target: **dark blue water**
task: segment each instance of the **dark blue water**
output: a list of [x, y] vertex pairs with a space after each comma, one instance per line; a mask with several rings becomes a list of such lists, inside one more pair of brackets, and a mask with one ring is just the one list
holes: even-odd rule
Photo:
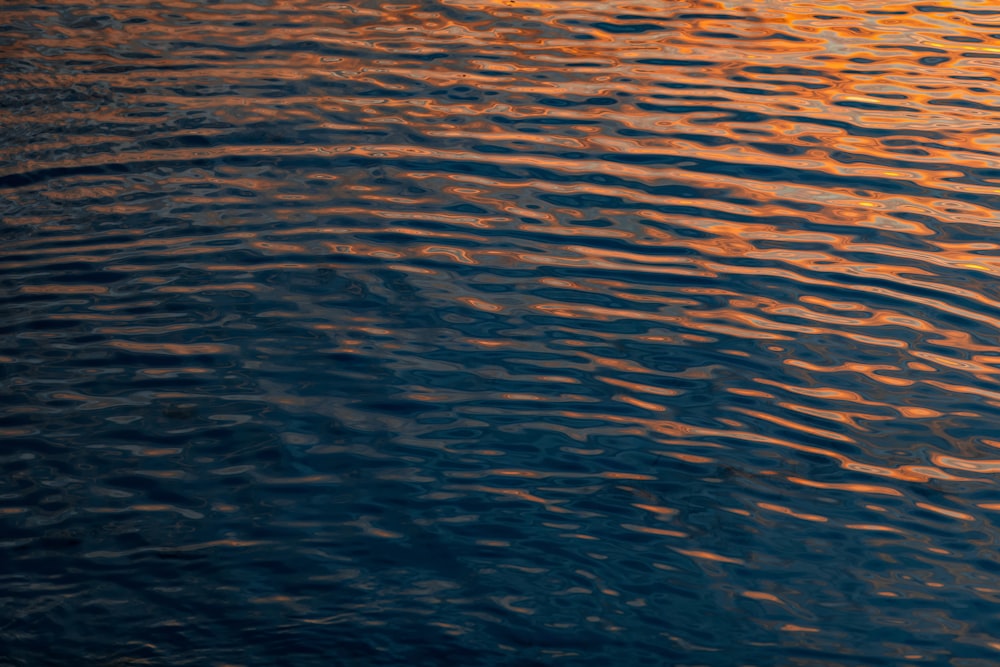
[[998, 61], [1000, 10], [973, 0], [913, 5], [689, 1], [638, 3], [453, 0], [386, 3], [132, 1], [22, 3], [5, 0], [0, 13], [0, 666], [331, 666], [656, 665], [683, 666], [996, 665], [1000, 659], [1000, 556], [997, 552], [1000, 392]]

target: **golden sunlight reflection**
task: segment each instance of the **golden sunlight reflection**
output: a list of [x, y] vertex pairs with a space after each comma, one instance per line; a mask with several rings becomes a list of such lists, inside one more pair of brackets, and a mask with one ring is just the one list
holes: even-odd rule
[[[122, 664], [304, 664], [337, 642], [345, 664], [522, 661], [526, 663], [773, 664], [992, 664], [996, 661], [1000, 440], [993, 437], [1000, 410], [1000, 147], [995, 134], [1000, 103], [1000, 12], [986, 0], [913, 3], [713, 0], [417, 0], [389, 3], [110, 1], [98, 8], [64, 1], [9, 7], [0, 58], [0, 187], [3, 398], [5, 548], [28, 583], [14, 582], [0, 607], [31, 610], [26, 592], [67, 591], [49, 618], [27, 612], [10, 623], [12, 642], [63, 633], [134, 616], [153, 634], [123, 640]], [[243, 654], [249, 627], [263, 648]], [[91, 598], [73, 572], [100, 584]], [[215, 620], [198, 617], [207, 590]], [[76, 654], [110, 665], [93, 646]], [[210, 658], [198, 641], [219, 642]]]

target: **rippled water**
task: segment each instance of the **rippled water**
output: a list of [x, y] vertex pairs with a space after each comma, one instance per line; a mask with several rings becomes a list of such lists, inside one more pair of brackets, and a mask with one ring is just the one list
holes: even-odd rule
[[450, 0], [409, 3], [54, 1], [35, 5], [4, 2], [0, 39], [0, 665], [343, 666], [378, 665], [996, 665], [1000, 659], [999, 327], [1000, 11], [988, 2], [653, 2]]

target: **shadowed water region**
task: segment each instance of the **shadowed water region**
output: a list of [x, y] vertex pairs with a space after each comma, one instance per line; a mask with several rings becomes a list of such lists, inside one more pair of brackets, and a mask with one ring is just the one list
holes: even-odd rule
[[974, 0], [916, 3], [854, 2], [417, 0], [413, 2], [4, 0], [0, 39], [0, 666], [354, 667], [375, 665], [986, 666], [1000, 664], [1000, 381], [1000, 141], [1000, 8]]

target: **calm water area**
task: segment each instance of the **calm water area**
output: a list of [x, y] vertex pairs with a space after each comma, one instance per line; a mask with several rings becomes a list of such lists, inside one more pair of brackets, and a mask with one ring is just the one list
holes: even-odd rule
[[907, 666], [996, 667], [1000, 650], [1000, 5], [982, 1], [576, 0], [258, 0], [0, 0], [0, 667], [532, 667], [766, 667]]

